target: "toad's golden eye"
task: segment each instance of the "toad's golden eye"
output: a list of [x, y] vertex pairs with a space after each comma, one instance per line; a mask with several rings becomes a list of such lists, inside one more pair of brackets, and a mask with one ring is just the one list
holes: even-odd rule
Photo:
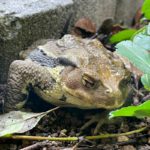
[[97, 87], [98, 83], [98, 81], [97, 81], [88, 75], [86, 74], [85, 73], [82, 77], [82, 83], [85, 87], [90, 88], [92, 89]]

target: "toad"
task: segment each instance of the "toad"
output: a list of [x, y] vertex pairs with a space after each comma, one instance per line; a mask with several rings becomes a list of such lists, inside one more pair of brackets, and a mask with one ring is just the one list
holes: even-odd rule
[[29, 89], [31, 86], [35, 93], [45, 101], [57, 106], [68, 107], [76, 107], [82, 109], [96, 109], [100, 108], [109, 109], [113, 109], [121, 106], [124, 102], [128, 95], [129, 91], [128, 82], [130, 77], [130, 73], [125, 67], [123, 63], [117, 55], [109, 51], [96, 39], [84, 39], [71, 35], [66, 35], [58, 40], [50, 40], [45, 44], [39, 46], [33, 50], [27, 53], [24, 60], [16, 60], [11, 63], [9, 70], [6, 99], [4, 106], [5, 111], [17, 110], [24, 105], [27, 99], [29, 93]]

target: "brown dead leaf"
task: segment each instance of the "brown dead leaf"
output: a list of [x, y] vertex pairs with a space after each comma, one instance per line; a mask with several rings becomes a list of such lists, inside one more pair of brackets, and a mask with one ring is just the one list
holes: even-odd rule
[[127, 28], [125, 28], [125, 27], [120, 24], [114, 24], [112, 27], [111, 34], [115, 34]]
[[142, 17], [141, 6], [136, 12], [135, 16], [133, 20], [133, 25], [135, 28], [139, 28], [140, 26], [140, 20]]
[[75, 23], [74, 28], [72, 33], [78, 36], [80, 36], [84, 38], [86, 37], [90, 37], [94, 35], [96, 32], [96, 27], [95, 23], [94, 23], [88, 18], [82, 18], [80, 19]]

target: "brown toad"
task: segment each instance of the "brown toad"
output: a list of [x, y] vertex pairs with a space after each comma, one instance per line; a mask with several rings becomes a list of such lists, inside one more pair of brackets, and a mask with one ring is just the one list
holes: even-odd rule
[[26, 101], [25, 94], [27, 97], [29, 87], [32, 87], [35, 93], [44, 100], [55, 105], [60, 106], [75, 107], [83, 109], [93, 109], [100, 108], [111, 109], [116, 108], [122, 105], [128, 94], [129, 90], [127, 83], [130, 76], [129, 72], [124, 66], [123, 62], [114, 54], [105, 49], [99, 41], [95, 39], [82, 39], [78, 37], [71, 35], [65, 35], [62, 39], [56, 40], [49, 40], [46, 44], [39, 46], [34, 50], [29, 53], [24, 60], [16, 60], [10, 65], [5, 106], [5, 111], [17, 110], [19, 105], [24, 103], [25, 99]]

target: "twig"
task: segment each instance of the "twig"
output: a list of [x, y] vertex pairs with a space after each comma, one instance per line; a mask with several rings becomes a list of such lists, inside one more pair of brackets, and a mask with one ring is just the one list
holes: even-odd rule
[[47, 143], [39, 142], [34, 144], [21, 149], [19, 150], [31, 150], [38, 149], [42, 148], [42, 147], [47, 145]]
[[[47, 114], [60, 108], [59, 106], [56, 107], [51, 109], [45, 112], [47, 113]], [[45, 113], [44, 111], [43, 114]]]
[[72, 148], [72, 150], [76, 150], [80, 143], [81, 145], [82, 141], [79, 141], [79, 142], [75, 144]]
[[141, 99], [143, 100], [141, 101], [145, 101], [149, 99], [150, 99], [150, 93]]
[[132, 86], [133, 91], [136, 93], [136, 96], [144, 96], [144, 95], [141, 91], [136, 89], [136, 88]]
[[109, 138], [121, 136], [130, 135], [132, 134], [141, 132], [147, 129], [149, 127], [142, 127], [142, 128], [135, 130], [123, 133], [115, 134], [105, 134], [94, 136], [86, 136], [85, 139], [92, 140], [101, 139], [105, 138]]
[[9, 139], [13, 139], [17, 140], [15, 139], [20, 140], [35, 140], [40, 141], [44, 140], [55, 141], [78, 141], [78, 137], [47, 137], [37, 136], [33, 136], [19, 135], [13, 135], [9, 137], [0, 137], [2, 138]]
[[105, 134], [93, 136], [77, 137], [47, 137], [37, 136], [33, 136], [17, 135], [12, 135], [8, 137], [0, 137], [2, 139], [13, 139], [17, 140], [15, 139], [22, 140], [35, 140], [40, 141], [44, 140], [55, 141], [80, 141], [81, 137], [84, 140], [94, 140], [108, 138], [116, 137], [126, 135], [130, 135], [132, 134], [141, 132], [147, 129], [149, 127], [145, 126], [147, 127], [143, 127], [139, 129], [123, 133], [117, 134]]

